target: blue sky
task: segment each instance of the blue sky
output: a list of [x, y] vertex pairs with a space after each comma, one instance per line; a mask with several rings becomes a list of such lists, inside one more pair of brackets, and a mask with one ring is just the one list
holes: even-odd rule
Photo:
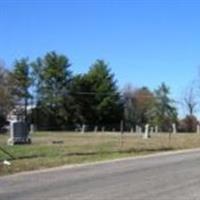
[[184, 88], [194, 79], [198, 76], [198, 66], [200, 66], [200, 1], [154, 0], [96, 0], [0, 0], [0, 59], [4, 60], [8, 68], [12, 65], [13, 61], [17, 58], [28, 57], [32, 60], [39, 56], [42, 56], [48, 51], [54, 50], [67, 55], [72, 63], [72, 69], [75, 73], [86, 72], [91, 64], [98, 58], [106, 60], [115, 74], [121, 89], [127, 82], [137, 87], [145, 85], [153, 89], [157, 87], [162, 82], [166, 82], [171, 88], [172, 96], [176, 98], [180, 97]]

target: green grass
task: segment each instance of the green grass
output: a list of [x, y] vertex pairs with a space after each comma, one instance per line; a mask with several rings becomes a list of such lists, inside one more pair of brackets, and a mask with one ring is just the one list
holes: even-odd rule
[[[140, 136], [132, 135], [127, 135], [123, 136], [122, 143], [119, 135], [101, 134], [84, 134], [84, 135], [72, 133], [58, 132], [39, 132], [41, 133], [36, 133], [32, 136], [33, 144], [31, 145], [25, 145], [7, 146], [6, 144], [8, 137], [4, 135], [0, 135], [0, 145], [16, 159], [12, 159], [0, 150], [0, 176], [23, 171], [40, 169], [63, 165], [66, 164], [84, 163], [89, 162], [106, 160], [124, 157], [142, 155], [150, 153], [171, 150], [194, 148], [200, 147], [200, 135], [194, 134], [181, 134], [173, 135], [170, 141], [168, 135], [169, 134], [158, 134], [147, 140], [142, 139]], [[11, 166], [4, 166], [3, 163], [4, 159], [10, 160], [12, 164]], [[52, 144], [56, 141], [62, 141], [62, 144]]]

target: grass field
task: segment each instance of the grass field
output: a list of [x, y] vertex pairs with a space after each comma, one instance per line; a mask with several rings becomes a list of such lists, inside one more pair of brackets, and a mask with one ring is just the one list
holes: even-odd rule
[[[121, 139], [120, 135], [104, 134], [84, 134], [60, 132], [42, 132], [32, 135], [32, 145], [25, 145], [7, 146], [6, 143], [9, 136], [0, 135], [0, 145], [15, 158], [11, 158], [0, 150], [0, 176], [23, 171], [41, 169], [68, 164], [83, 163], [97, 161], [112, 159], [124, 157], [142, 155], [162, 151], [195, 148], [200, 147], [200, 135], [194, 134], [181, 134], [171, 135], [171, 139], [169, 138], [169, 134], [157, 134], [149, 139], [145, 140], [140, 136], [134, 135], [124, 135]], [[3, 165], [3, 160], [10, 160], [12, 164], [8, 166]]]

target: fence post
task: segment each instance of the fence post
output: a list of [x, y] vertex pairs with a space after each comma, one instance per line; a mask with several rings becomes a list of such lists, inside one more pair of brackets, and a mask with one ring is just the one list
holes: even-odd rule
[[120, 148], [124, 147], [123, 146], [123, 137], [124, 129], [124, 125], [123, 120], [121, 120], [120, 125]]

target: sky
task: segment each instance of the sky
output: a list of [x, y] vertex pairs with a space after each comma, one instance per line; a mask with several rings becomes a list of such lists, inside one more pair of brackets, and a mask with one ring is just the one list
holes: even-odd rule
[[196, 0], [133, 0], [0, 0], [0, 58], [8, 68], [12, 67], [15, 59], [27, 57], [31, 60], [44, 55], [49, 51], [55, 50], [56, 52], [64, 54], [69, 58], [72, 65], [71, 70], [75, 73], [85, 73], [96, 59], [103, 59], [108, 63], [118, 82], [119, 87], [122, 88], [127, 84], [131, 84], [135, 87], [146, 86], [153, 90], [159, 86], [164, 81], [171, 89], [172, 96], [177, 99], [181, 97], [185, 87], [198, 77], [200, 62], [200, 1]]

